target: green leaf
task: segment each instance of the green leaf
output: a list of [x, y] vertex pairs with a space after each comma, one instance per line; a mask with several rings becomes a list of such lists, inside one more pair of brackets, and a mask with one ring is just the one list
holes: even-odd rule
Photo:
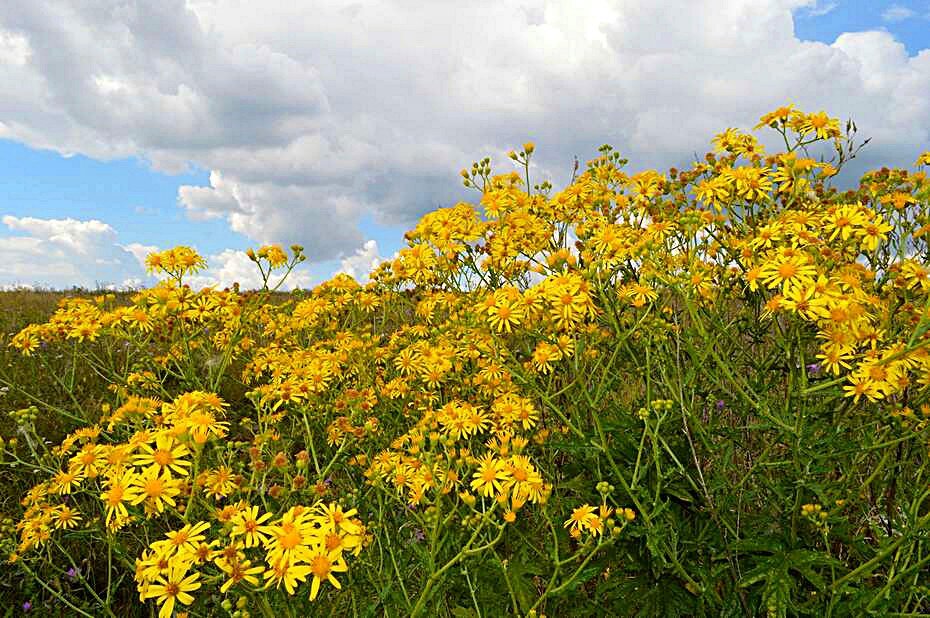
[[786, 569], [783, 560], [783, 556], [776, 555], [767, 557], [761, 560], [757, 566], [744, 574], [740, 581], [739, 586], [745, 588], [764, 580], [768, 580], [776, 576], [777, 571], [778, 572]]
[[511, 558], [507, 565], [507, 576], [513, 589], [515, 596], [522, 611], [526, 613], [533, 604], [538, 595], [532, 580], [532, 576], [541, 574], [543, 570], [540, 565], [526, 560], [525, 551]]
[[823, 590], [826, 586], [825, 582], [822, 576], [809, 567], [811, 566], [804, 565], [802, 566], [793, 566], [793, 570], [800, 574], [818, 590]]
[[771, 576], [767, 581], [763, 593], [763, 603], [766, 613], [769, 618], [786, 618], [789, 604], [793, 581], [785, 569], [771, 572]]
[[690, 503], [695, 500], [683, 483], [680, 484], [668, 485], [663, 488], [663, 493], [671, 496], [681, 501]]

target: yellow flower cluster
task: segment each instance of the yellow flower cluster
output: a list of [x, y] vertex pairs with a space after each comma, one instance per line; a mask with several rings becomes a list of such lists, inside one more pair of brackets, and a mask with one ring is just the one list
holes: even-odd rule
[[[203, 495], [219, 502], [242, 490], [230, 469], [224, 466], [196, 475], [195, 469], [207, 442], [226, 436], [229, 424], [221, 419], [227, 404], [214, 394], [196, 391], [186, 393], [167, 404], [152, 398], [132, 397], [108, 418], [111, 426], [135, 421], [142, 425], [125, 443], [102, 444], [97, 441], [101, 434], [99, 425], [72, 433], [55, 451], [61, 457], [71, 453], [66, 466], [49, 480], [34, 487], [22, 502], [28, 508], [19, 526], [21, 539], [18, 554], [47, 543], [54, 529], [72, 529], [83, 521], [80, 513], [64, 501], [85, 489], [97, 493], [103, 522], [112, 534], [140, 520], [134, 507], [141, 507], [145, 519], [157, 518], [168, 511], [183, 515], [191, 505], [194, 484], [203, 488]], [[345, 511], [337, 504], [319, 502], [312, 507], [293, 506], [275, 521], [265, 523], [273, 514], [258, 515], [258, 508], [241, 501], [222, 508], [220, 518], [227, 523], [229, 542], [223, 545], [220, 539], [205, 540], [211, 524], [205, 521], [168, 532], [166, 540], [153, 542], [135, 564], [141, 599], [155, 598], [161, 606], [160, 617], [170, 617], [175, 601], [189, 605], [194, 598], [190, 593], [201, 587], [200, 573], [193, 568], [210, 563], [228, 578], [219, 590], [224, 593], [240, 582], [257, 587], [259, 574], [275, 586], [283, 582], [289, 594], [294, 594], [295, 586], [312, 574], [311, 599], [316, 598], [322, 580], [341, 587], [333, 573], [347, 570], [343, 552], [359, 553], [366, 533], [354, 510]], [[265, 566], [253, 566], [245, 551], [260, 545], [266, 549]], [[155, 428], [143, 427], [155, 421]]]
[[190, 247], [178, 246], [164, 251], [149, 254], [146, 259], [146, 266], [149, 272], [163, 273], [178, 279], [184, 275], [196, 272], [206, 267], [206, 261]]
[[[209, 522], [201, 522], [168, 532], [164, 539], [153, 542], [136, 562], [135, 576], [141, 599], [154, 598], [161, 605], [160, 618], [171, 616], [175, 601], [188, 605], [195, 599], [189, 593], [201, 587], [201, 572], [210, 566], [219, 571], [224, 582], [219, 589], [222, 594], [241, 584], [257, 588], [262, 578], [266, 586], [283, 587], [292, 596], [299, 585], [311, 577], [310, 599], [315, 600], [324, 581], [338, 589], [342, 586], [334, 574], [347, 571], [344, 552], [358, 555], [362, 546], [364, 527], [353, 517], [355, 510], [345, 511], [335, 503], [326, 504], [319, 502], [311, 507], [297, 505], [291, 508], [278, 519], [268, 522], [271, 513], [258, 514], [260, 507], [239, 503], [226, 513], [228, 540], [224, 545], [219, 538], [208, 542]], [[254, 564], [249, 554], [259, 547], [265, 550], [265, 565]]]
[[[368, 536], [354, 509], [320, 501], [339, 484], [365, 518], [382, 500], [406, 512], [460, 522], [477, 534], [488, 521], [504, 529], [527, 503], [538, 514], [555, 502], [565, 463], [552, 437], [572, 434], [587, 448], [610, 449], [597, 418], [596, 383], [576, 411], [554, 404], [565, 368], [608, 370], [628, 337], [665, 337], [723, 306], [758, 329], [757, 338], [795, 328], [811, 341], [790, 362], [825, 370], [816, 389], [832, 388], [856, 405], [908, 401], [903, 395], [930, 386], [929, 184], [925, 173], [884, 169], [866, 174], [856, 190], [840, 192], [828, 184], [842, 166], [816, 159], [808, 149], [825, 140], [842, 149], [840, 123], [822, 112], [807, 114], [788, 106], [761, 117], [760, 124], [781, 132], [789, 151], [768, 156], [756, 138], [730, 128], [713, 141], [717, 150], [686, 170], [623, 172], [624, 160], [608, 146], [561, 192], [544, 183], [530, 190], [528, 173], [533, 144], [511, 157], [528, 172], [492, 175], [487, 160], [462, 173], [467, 186], [481, 192], [478, 206], [463, 202], [427, 214], [406, 237], [407, 245], [360, 283], [345, 274], [291, 296], [271, 296], [268, 275], [272, 269], [291, 269], [303, 257], [270, 245], [251, 253], [267, 284], [261, 293], [209, 289], [192, 291], [182, 277], [204, 266], [204, 260], [184, 246], [148, 256], [147, 265], [168, 279], [120, 304], [110, 297], [66, 300], [46, 324], [27, 326], [10, 344], [27, 356], [51, 345], [87, 346], [116, 341], [132, 362], [114, 366], [88, 354], [99, 374], [111, 376], [113, 408], [67, 438], [55, 452], [63, 464], [52, 478], [35, 486], [25, 498], [18, 553], [46, 544], [53, 530], [97, 525], [113, 536], [141, 530], [151, 539], [135, 566], [141, 599], [156, 599], [164, 618], [209, 581], [225, 593], [233, 586], [283, 587], [289, 595], [310, 579], [310, 598], [347, 567], [346, 557], [360, 552]], [[636, 512], [604, 497], [600, 505], [581, 504], [564, 523], [573, 537], [597, 536], [636, 520]], [[593, 442], [574, 414], [589, 407], [599, 438]], [[223, 387], [246, 391], [233, 407], [216, 394]], [[922, 154], [917, 164], [930, 166], [930, 153]], [[64, 501], [80, 494], [94, 501]]]
[[615, 510], [604, 504], [596, 508], [588, 504], [583, 504], [573, 510], [569, 519], [564, 522], [564, 527], [568, 528], [572, 538], [580, 538], [584, 532], [596, 537], [602, 535], [606, 526], [612, 534], [617, 534], [623, 525], [634, 521], [636, 517], [635, 512], [629, 508], [619, 508]]

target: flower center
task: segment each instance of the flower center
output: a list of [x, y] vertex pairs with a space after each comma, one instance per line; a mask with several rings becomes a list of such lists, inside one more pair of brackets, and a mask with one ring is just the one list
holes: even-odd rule
[[161, 495], [164, 490], [164, 483], [163, 479], [158, 478], [154, 478], [146, 481], [144, 485], [144, 490], [147, 496], [153, 497]]
[[107, 503], [111, 506], [115, 506], [119, 504], [122, 500], [124, 493], [124, 488], [120, 486], [115, 486], [108, 491]]
[[174, 459], [172, 454], [169, 450], [163, 449], [158, 449], [153, 453], [152, 457], [154, 462], [159, 465], [163, 467], [172, 463]]
[[334, 533], [326, 534], [325, 545], [327, 550], [330, 551], [334, 550], [338, 548], [342, 545], [342, 539], [339, 535]]
[[311, 564], [311, 569], [315, 576], [321, 579], [328, 577], [332, 565], [330, 560], [325, 556], [315, 556]]
[[797, 266], [794, 264], [789, 262], [781, 265], [778, 270], [779, 276], [783, 279], [789, 279], [793, 277], [797, 272]]
[[179, 531], [174, 537], [171, 541], [172, 545], [178, 546], [182, 545], [187, 542], [189, 536], [187, 532], [183, 531]]
[[287, 532], [280, 537], [280, 545], [286, 550], [291, 550], [298, 546], [302, 540], [300, 533], [295, 528]]

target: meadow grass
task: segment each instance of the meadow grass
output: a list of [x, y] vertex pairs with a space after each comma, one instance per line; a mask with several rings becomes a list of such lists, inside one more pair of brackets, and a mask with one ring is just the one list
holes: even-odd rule
[[[9, 555], [0, 584], [3, 605], [47, 615], [221, 615], [236, 618], [311, 615], [396, 616], [928, 616], [930, 383], [930, 212], [929, 152], [919, 156], [916, 171], [880, 169], [866, 174], [855, 189], [840, 192], [830, 181], [856, 152], [851, 129], [822, 113], [807, 114], [787, 106], [765, 115], [759, 123], [781, 133], [787, 151], [766, 157], [754, 136], [731, 129], [715, 137], [716, 151], [684, 171], [626, 173], [627, 161], [608, 146], [562, 191], [529, 181], [533, 143], [510, 155], [520, 172], [493, 175], [487, 158], [462, 171], [463, 184], [477, 191], [479, 205], [462, 203], [428, 213], [406, 237], [407, 246], [362, 283], [340, 274], [310, 290], [274, 291], [303, 257], [302, 247], [265, 246], [248, 252], [265, 282], [259, 291], [191, 289], [184, 282], [206, 262], [187, 246], [152, 254], [146, 262], [161, 282], [135, 294], [9, 292], [2, 296], [2, 417], [2, 550]], [[835, 148], [833, 161], [816, 160], [807, 149], [818, 142]]]

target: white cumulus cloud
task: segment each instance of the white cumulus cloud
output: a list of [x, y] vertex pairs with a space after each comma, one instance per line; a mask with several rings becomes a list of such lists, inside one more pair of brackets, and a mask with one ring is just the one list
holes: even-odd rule
[[133, 262], [131, 255], [115, 244], [116, 232], [111, 226], [98, 220], [46, 219], [5, 215], [0, 220], [12, 235], [0, 237], [0, 282], [9, 285], [38, 285], [61, 288], [75, 286], [100, 287], [110, 284], [126, 267], [128, 262]]
[[[0, 289], [14, 289], [21, 286], [63, 289], [75, 286], [91, 289], [138, 289], [154, 283], [157, 279], [145, 273], [145, 257], [160, 247], [138, 243], [119, 244], [116, 229], [99, 220], [47, 219], [6, 215], [0, 221], [12, 235], [0, 236]], [[238, 281], [242, 289], [255, 289], [263, 285], [258, 269], [242, 250], [228, 249], [206, 257], [208, 268], [186, 279], [193, 288], [212, 286], [227, 287]], [[280, 288], [289, 290], [310, 285], [314, 277], [303, 267], [297, 267]], [[281, 277], [278, 273], [270, 279], [274, 286]]]
[[138, 263], [141, 268], [146, 268], [145, 258], [151, 253], [157, 252], [160, 250], [158, 246], [151, 245], [147, 245], [140, 243], [130, 243], [125, 245], [118, 245], [123, 249], [131, 253]]
[[382, 260], [379, 252], [378, 243], [374, 240], [368, 240], [350, 256], [341, 259], [339, 272], [347, 274], [360, 281], [367, 279], [369, 274], [379, 265]]
[[826, 15], [836, 9], [839, 5], [839, 1], [823, 1], [817, 0], [806, 8], [806, 14], [812, 17], [818, 17]]
[[43, 240], [62, 248], [71, 250], [82, 255], [87, 255], [97, 246], [115, 238], [115, 230], [107, 224], [97, 220], [81, 221], [70, 218], [64, 219], [44, 219], [32, 217], [18, 217], [7, 215], [1, 218], [3, 224], [13, 231], [25, 232], [35, 238]]
[[[362, 221], [407, 226], [427, 210], [468, 198], [456, 172], [489, 153], [500, 172], [512, 169], [503, 153], [529, 139], [538, 143], [534, 173], [558, 186], [569, 179], [574, 155], [585, 161], [606, 141], [619, 148], [633, 168], [683, 166], [705, 150], [712, 135], [728, 126], [751, 127], [761, 114], [785, 103], [855, 119], [863, 136], [875, 138], [852, 167], [854, 172], [873, 164], [909, 165], [930, 138], [930, 49], [911, 55], [891, 34], [880, 30], [842, 34], [831, 44], [797, 39], [794, 15], [827, 13], [835, 3], [818, 0], [676, 0], [654, 4], [631, 0], [589, 0], [583, 11], [571, 0], [479, 0], [468, 3], [377, 1], [267, 0], [260, 5], [236, 0], [162, 0], [158, 2], [32, 0], [0, 6], [0, 136], [38, 147], [104, 159], [137, 155], [165, 172], [183, 170], [192, 165], [211, 171], [208, 184], [180, 187], [177, 203], [189, 217], [218, 219], [255, 242], [302, 243], [312, 261], [337, 260], [365, 246]], [[905, 13], [891, 6], [885, 18], [898, 20]]]
[[884, 21], [894, 23], [906, 20], [916, 16], [916, 12], [910, 8], [897, 4], [892, 4], [882, 12], [881, 16]]
[[[258, 289], [262, 287], [263, 281], [258, 268], [255, 263], [250, 260], [244, 251], [228, 249], [217, 254], [206, 256], [208, 268], [190, 277], [188, 281], [193, 288], [198, 288], [214, 286], [220, 289], [230, 287], [235, 283], [239, 283], [241, 289]], [[279, 289], [286, 290], [309, 287], [312, 280], [311, 275], [302, 269], [298, 268], [289, 274]], [[275, 270], [269, 280], [269, 286], [274, 288], [280, 281], [285, 271]]]

